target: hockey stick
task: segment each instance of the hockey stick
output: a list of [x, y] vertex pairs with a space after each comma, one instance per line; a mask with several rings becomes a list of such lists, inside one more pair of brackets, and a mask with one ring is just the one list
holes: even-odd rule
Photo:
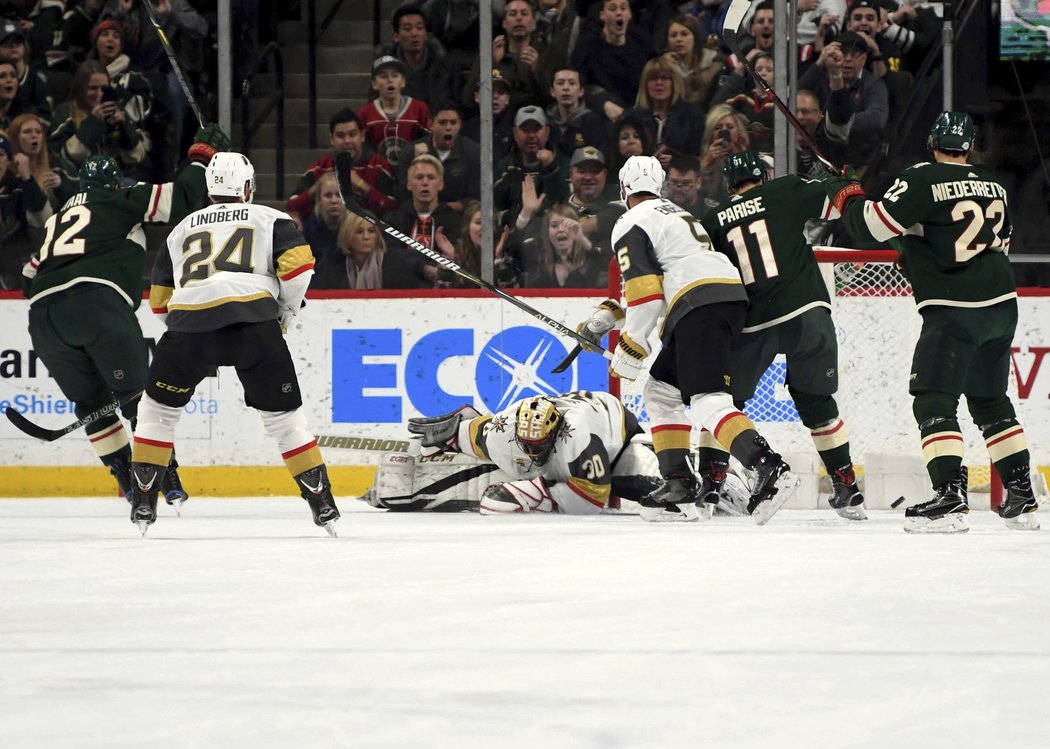
[[150, 0], [141, 0], [150, 20], [156, 31], [176, 77], [202, 129], [205, 125], [205, 121], [202, 115], [201, 111], [177, 59], [174, 51], [156, 15]]
[[358, 203], [355, 198], [346, 199], [344, 191], [344, 203], [349, 210], [369, 222], [378, 230], [403, 243], [446, 269], [507, 301], [540, 321], [560, 334], [576, 341], [579, 346], [589, 351], [600, 354], [611, 360], [613, 355], [604, 349], [595, 345], [574, 330], [551, 318], [467, 270], [435, 250], [429, 248], [384, 222]]
[[796, 131], [803, 142], [832, 174], [842, 174], [842, 169], [838, 167], [824, 154], [805, 128], [776, 93], [756, 72], [741, 52], [737, 43], [738, 29], [752, 2], [757, 0], [732, 0], [725, 17], [722, 32], [723, 39], [726, 45], [738, 59], [753, 79], [771, 98], [776, 108], [781, 112]]
[[130, 403], [141, 396], [144, 391], [140, 390], [117, 401], [112, 402], [92, 412], [75, 422], [59, 429], [47, 429], [31, 421], [11, 407], [5, 409], [6, 416], [16, 428], [33, 437], [41, 440], [50, 442], [112, 414], [118, 409]]
[[569, 353], [564, 360], [551, 370], [551, 373], [560, 373], [566, 370], [573, 362], [581, 352], [583, 349], [581, 345], [577, 344]]

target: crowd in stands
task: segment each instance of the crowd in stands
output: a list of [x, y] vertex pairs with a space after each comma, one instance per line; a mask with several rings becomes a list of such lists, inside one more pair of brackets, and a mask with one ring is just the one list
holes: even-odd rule
[[[1, 0], [0, 5], [0, 288], [16, 288], [22, 264], [42, 241], [44, 222], [78, 190], [77, 175], [80, 164], [91, 154], [104, 153], [117, 160], [129, 184], [140, 180], [159, 181], [170, 179], [196, 123], [186, 123], [188, 106], [141, 0]], [[214, 31], [214, 4], [196, 0], [152, 0], [153, 8], [191, 82], [198, 86]]]
[[[497, 226], [482, 226], [480, 215], [478, 0], [416, 0], [399, 5], [390, 18], [391, 42], [377, 48], [371, 70], [371, 99], [357, 111], [341, 110], [330, 119], [331, 149], [306, 170], [286, 208], [301, 219], [318, 261], [315, 288], [418, 289], [458, 286], [460, 281], [400, 243], [384, 242], [371, 226], [337, 204], [338, 181], [325, 176], [343, 167], [355, 198], [384, 221], [478, 274], [482, 231], [494, 233], [496, 281], [502, 287], [601, 287], [607, 283], [610, 229], [625, 209], [616, 191], [618, 169], [631, 154], [655, 155], [667, 170], [666, 195], [699, 218], [728, 197], [721, 172], [726, 156], [751, 148], [772, 156], [774, 104], [731, 50], [721, 47], [721, 28], [730, 0], [495, 0], [492, 52], [493, 178]], [[920, 0], [797, 0], [799, 93], [794, 105], [799, 120], [828, 156], [863, 170], [879, 149], [894, 106], [905, 100], [912, 77], [941, 28], [936, 12]], [[740, 29], [740, 51], [766, 84], [773, 86], [774, 3], [754, 2]], [[815, 176], [823, 169], [807, 148], [798, 150], [798, 173]]]

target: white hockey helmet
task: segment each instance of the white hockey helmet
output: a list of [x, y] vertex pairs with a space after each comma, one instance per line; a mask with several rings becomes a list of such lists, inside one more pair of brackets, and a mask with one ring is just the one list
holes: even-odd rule
[[515, 423], [515, 441], [525, 454], [529, 456], [536, 465], [541, 466], [547, 462], [560, 432], [563, 417], [553, 401], [543, 396], [536, 396], [525, 400], [517, 408]]
[[255, 174], [253, 165], [244, 155], [234, 152], [217, 152], [212, 157], [206, 169], [205, 179], [208, 195], [216, 197], [238, 197], [245, 203], [251, 203], [255, 192]]
[[626, 200], [628, 196], [638, 193], [650, 193], [658, 197], [661, 195], [665, 176], [664, 170], [659, 160], [652, 156], [636, 155], [628, 158], [619, 172], [621, 199]]

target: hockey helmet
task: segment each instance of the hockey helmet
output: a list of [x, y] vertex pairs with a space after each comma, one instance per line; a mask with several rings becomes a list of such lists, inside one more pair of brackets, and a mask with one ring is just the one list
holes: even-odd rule
[[518, 407], [515, 420], [515, 442], [536, 464], [541, 466], [547, 462], [558, 436], [563, 417], [552, 400], [543, 396], [537, 396], [523, 401]]
[[251, 203], [255, 192], [255, 174], [253, 165], [244, 155], [234, 152], [217, 152], [212, 157], [206, 169], [205, 178], [208, 196], [217, 197], [232, 197], [239, 198], [246, 203]]
[[621, 191], [621, 199], [625, 200], [628, 196], [639, 193], [648, 193], [660, 197], [662, 190], [665, 176], [663, 168], [659, 160], [652, 156], [636, 155], [628, 158], [619, 172], [619, 179]]
[[87, 190], [98, 187], [120, 188], [123, 178], [122, 171], [115, 161], [108, 156], [98, 154], [88, 156], [79, 169], [80, 190]]
[[975, 134], [975, 129], [972, 119], [968, 113], [956, 111], [945, 111], [940, 114], [932, 124], [927, 145], [930, 152], [937, 150], [947, 152], [968, 153], [973, 145]]
[[746, 182], [761, 181], [765, 178], [765, 166], [755, 151], [746, 150], [741, 152], [731, 154], [725, 159], [722, 170], [724, 175], [727, 189], [731, 190]]

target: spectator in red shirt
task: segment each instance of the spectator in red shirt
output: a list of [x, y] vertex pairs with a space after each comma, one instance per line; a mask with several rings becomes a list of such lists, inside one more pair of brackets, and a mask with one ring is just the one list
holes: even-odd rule
[[384, 56], [375, 60], [372, 67], [372, 86], [379, 94], [378, 98], [370, 101], [361, 107], [358, 112], [368, 139], [379, 153], [396, 168], [401, 148], [429, 133], [430, 121], [429, 108], [425, 101], [401, 94], [406, 84], [406, 68], [403, 62], [392, 56]]

